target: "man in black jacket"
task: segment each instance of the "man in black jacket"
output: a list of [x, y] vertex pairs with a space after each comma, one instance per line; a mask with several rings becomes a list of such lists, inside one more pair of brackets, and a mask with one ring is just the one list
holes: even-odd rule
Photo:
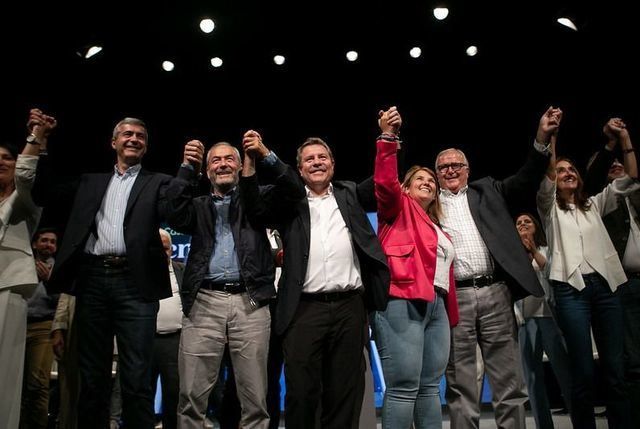
[[[180, 391], [178, 410], [178, 426], [182, 428], [202, 428], [205, 421], [208, 396], [217, 379], [225, 346], [227, 342], [235, 373], [238, 394], [242, 408], [240, 426], [266, 429], [270, 423], [266, 405], [267, 377], [267, 356], [270, 332], [269, 299], [275, 295], [274, 280], [275, 271], [271, 249], [264, 227], [270, 219], [260, 212], [254, 216], [245, 210], [238, 184], [240, 170], [242, 166], [239, 151], [227, 142], [217, 143], [209, 149], [206, 162], [206, 171], [212, 187], [211, 194], [193, 198], [193, 184], [202, 163], [204, 147], [200, 141], [194, 140], [186, 143], [183, 163], [176, 179], [168, 191], [170, 209], [169, 222], [174, 229], [192, 236], [191, 246], [183, 281], [181, 293], [184, 314], [179, 355]], [[295, 172], [271, 154], [269, 161], [273, 163], [277, 181], [289, 176], [289, 182], [295, 178]], [[274, 187], [261, 187], [258, 192], [264, 198], [280, 198], [273, 194]], [[294, 198], [298, 190], [291, 186], [281, 195]], [[245, 134], [245, 139], [262, 140], [257, 133], [250, 131]]]
[[[321, 411], [321, 428], [357, 428], [363, 393], [364, 373], [363, 350], [369, 334], [366, 330], [367, 311], [382, 310], [386, 307], [389, 284], [389, 273], [384, 253], [361, 204], [362, 199], [371, 199], [360, 186], [352, 182], [332, 181], [335, 163], [330, 147], [320, 138], [308, 138], [297, 150], [298, 169], [303, 181], [295, 178], [289, 186], [295, 186], [299, 195], [293, 209], [282, 214], [275, 225], [283, 238], [284, 258], [283, 272], [279, 283], [276, 322], [277, 333], [283, 335], [286, 387], [285, 421], [288, 428], [316, 428], [316, 414]], [[257, 182], [252, 172], [243, 172], [242, 195], [246, 207], [258, 213], [267, 212], [274, 207], [258, 194]], [[245, 151], [261, 159], [267, 152], [252, 142], [244, 142]], [[266, 169], [274, 169], [266, 162]]]
[[114, 334], [118, 341], [123, 402], [123, 419], [130, 428], [153, 429], [154, 419], [150, 366], [159, 300], [171, 295], [167, 263], [158, 231], [165, 212], [164, 193], [171, 176], [149, 172], [141, 167], [141, 161], [147, 150], [148, 135], [145, 123], [135, 118], [124, 118], [114, 127], [111, 143], [118, 160], [110, 173], [82, 175], [79, 179], [61, 181], [61, 172], [53, 172], [55, 163], [41, 152], [32, 193], [37, 205], [60, 208], [73, 207], [47, 288], [50, 293], [59, 292], [74, 293], [77, 297], [76, 314], [81, 389], [78, 410], [78, 427], [83, 428], [105, 427], [108, 421]]

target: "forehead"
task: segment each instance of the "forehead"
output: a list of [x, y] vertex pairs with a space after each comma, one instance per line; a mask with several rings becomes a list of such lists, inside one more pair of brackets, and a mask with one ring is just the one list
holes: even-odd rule
[[0, 147], [0, 155], [4, 157], [8, 157], [12, 159], [13, 159], [13, 157], [10, 152], [6, 148], [2, 147]]
[[429, 172], [425, 170], [418, 170], [414, 175], [412, 180], [420, 178], [421, 179], [433, 179], [435, 182], [435, 177]]
[[560, 168], [565, 167], [563, 168], [573, 167], [573, 165], [569, 162], [565, 160], [560, 160], [562, 161], [557, 162], [556, 167], [558, 168]]
[[329, 156], [329, 152], [328, 151], [323, 145], [319, 144], [312, 144], [307, 146], [306, 146], [302, 149], [301, 153], [301, 157], [304, 158], [311, 156], [323, 155]]
[[517, 222], [519, 222], [527, 220], [531, 221], [532, 220], [530, 216], [526, 215], [522, 215], [517, 218]]
[[452, 151], [442, 154], [438, 159], [438, 164], [442, 164], [452, 162], [464, 162], [464, 160], [461, 154], [457, 152], [453, 151]]
[[43, 241], [46, 240], [50, 241], [52, 240], [56, 240], [57, 238], [56, 234], [52, 232], [48, 232], [46, 233], [42, 233], [38, 238], [39, 241]]
[[236, 153], [235, 149], [230, 146], [224, 145], [219, 145], [221, 146], [214, 147], [210, 150], [209, 155], [209, 159], [211, 160], [214, 158], [226, 158], [232, 156], [236, 160]]
[[141, 134], [146, 135], [146, 129], [140, 125], [130, 124], [122, 124], [118, 129], [118, 133], [132, 132], [137, 134]]

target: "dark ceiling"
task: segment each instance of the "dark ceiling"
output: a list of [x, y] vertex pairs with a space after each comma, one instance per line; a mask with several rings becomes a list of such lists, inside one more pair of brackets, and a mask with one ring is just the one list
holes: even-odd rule
[[[360, 179], [371, 173], [377, 109], [397, 104], [404, 117], [403, 135], [411, 162], [432, 165], [435, 152], [455, 144], [468, 152], [474, 176], [488, 174], [501, 177], [514, 172], [532, 141], [539, 116], [550, 103], [566, 110], [560, 144], [565, 152], [581, 160], [602, 143], [600, 130], [609, 115], [621, 115], [629, 122], [633, 137], [640, 132], [638, 65], [638, 15], [631, 12], [631, 2], [525, 1], [447, 1], [451, 14], [443, 23], [434, 19], [431, 10], [438, 2], [424, 1], [225, 1], [137, 2], [75, 1], [67, 2], [24, 2], [2, 12], [0, 33], [3, 73], [0, 137], [20, 142], [25, 137], [24, 123], [29, 106], [39, 106], [57, 116], [60, 126], [50, 148], [61, 164], [75, 171], [105, 169], [114, 161], [108, 142], [112, 126], [124, 116], [138, 116], [148, 123], [152, 144], [144, 165], [152, 169], [173, 173], [181, 159], [182, 146], [188, 139], [199, 138], [209, 144], [224, 139], [238, 144], [244, 130], [254, 127], [285, 161], [293, 160], [295, 147], [308, 135], [321, 136], [335, 147], [338, 177]], [[578, 12], [579, 33], [558, 25], [555, 20], [561, 12]], [[75, 53], [95, 42], [104, 45], [104, 51], [87, 61]], [[198, 21], [205, 16], [215, 19], [217, 27], [209, 36], [199, 31]], [[284, 67], [277, 68], [270, 60], [276, 52], [288, 56]], [[360, 52], [358, 63], [347, 63], [343, 55], [351, 48]], [[173, 73], [161, 71], [160, 62], [169, 58], [177, 64]], [[208, 66], [211, 56], [222, 56], [225, 65], [218, 70]], [[423, 56], [416, 61], [407, 55], [412, 46], [422, 46]], [[480, 53], [474, 58], [463, 54], [469, 44], [477, 45]]]

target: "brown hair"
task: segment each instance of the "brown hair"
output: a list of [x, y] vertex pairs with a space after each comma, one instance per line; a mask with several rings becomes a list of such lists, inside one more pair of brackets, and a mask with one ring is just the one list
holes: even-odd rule
[[420, 171], [424, 171], [431, 175], [435, 182], [436, 187], [434, 200], [431, 203], [427, 209], [427, 213], [433, 222], [439, 225], [442, 217], [442, 210], [439, 196], [440, 190], [440, 185], [439, 187], [437, 176], [434, 171], [425, 166], [414, 165], [406, 172], [401, 186], [403, 190], [408, 189], [412, 182], [416, 174]]
[[[569, 163], [573, 167], [575, 171], [578, 183], [576, 190], [574, 192], [574, 203], [577, 208], [584, 212], [590, 210], [591, 204], [584, 190], [584, 182], [577, 168], [575, 163], [570, 159], [565, 157], [559, 157], [556, 161], [556, 169], [558, 163], [562, 161]], [[556, 190], [556, 200], [560, 208], [564, 211], [570, 210], [567, 201], [561, 198]], [[557, 172], [556, 174], [556, 181], [557, 179]]]

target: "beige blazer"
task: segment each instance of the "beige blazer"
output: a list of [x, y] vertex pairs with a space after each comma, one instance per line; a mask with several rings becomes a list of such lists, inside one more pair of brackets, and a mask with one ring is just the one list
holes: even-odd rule
[[38, 280], [31, 245], [31, 238], [38, 224], [42, 210], [35, 205], [31, 197], [31, 191], [35, 178], [35, 172], [38, 160], [38, 156], [19, 155], [16, 162], [15, 181], [15, 190], [7, 199], [0, 204], [0, 290], [10, 290], [27, 298], [32, 294], [38, 284]]

